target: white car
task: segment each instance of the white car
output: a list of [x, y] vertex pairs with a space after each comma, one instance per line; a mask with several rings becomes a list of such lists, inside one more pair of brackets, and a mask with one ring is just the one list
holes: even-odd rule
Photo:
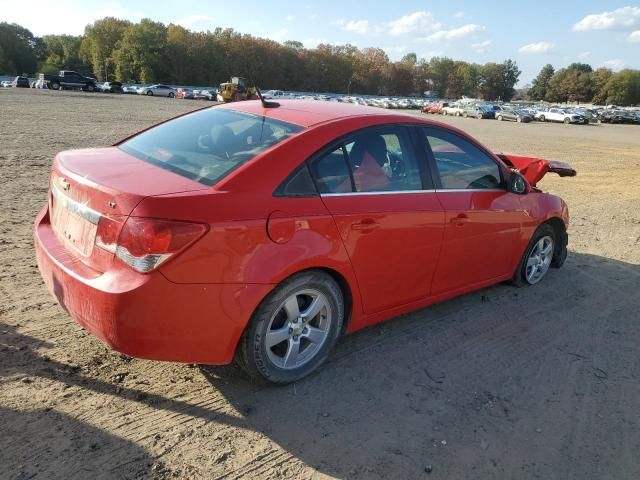
[[174, 98], [177, 92], [175, 88], [165, 85], [159, 84], [139, 88], [137, 92], [138, 94], [150, 96], [160, 96], [165, 97]]
[[568, 112], [562, 109], [558, 108], [551, 108], [547, 111], [540, 111], [535, 115], [535, 119], [542, 122], [550, 121], [551, 122], [561, 122], [567, 124], [573, 123], [576, 124], [583, 124], [588, 123], [588, 119], [587, 119], [582, 115], [575, 113]]
[[454, 103], [442, 108], [440, 112], [443, 115], [449, 115], [460, 116], [462, 115], [464, 110], [460, 104]]
[[4, 88], [8, 88], [12, 87], [12, 82], [10, 81], [4, 81], [0, 82], [0, 87]]

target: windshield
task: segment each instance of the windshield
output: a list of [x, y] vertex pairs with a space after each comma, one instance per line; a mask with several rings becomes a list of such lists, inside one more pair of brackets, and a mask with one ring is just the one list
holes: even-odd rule
[[254, 115], [232, 111], [222, 108], [208, 108], [167, 122], [145, 131], [117, 146], [122, 150], [140, 159], [211, 187], [232, 171], [272, 146], [302, 130], [299, 126]]

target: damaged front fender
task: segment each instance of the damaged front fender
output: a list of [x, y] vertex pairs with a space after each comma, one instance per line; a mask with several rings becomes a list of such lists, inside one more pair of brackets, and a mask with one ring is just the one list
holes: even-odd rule
[[496, 153], [497, 156], [510, 167], [518, 170], [527, 180], [531, 186], [536, 187], [536, 184], [544, 177], [547, 172], [555, 173], [562, 177], [571, 176], [576, 176], [577, 172], [568, 164], [564, 162], [553, 160], [547, 160], [535, 157], [531, 157], [500, 153]]

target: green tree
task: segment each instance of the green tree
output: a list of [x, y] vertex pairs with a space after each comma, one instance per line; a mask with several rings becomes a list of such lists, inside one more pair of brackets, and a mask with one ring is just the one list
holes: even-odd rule
[[85, 33], [81, 45], [80, 53], [82, 58], [92, 64], [94, 73], [98, 79], [107, 81], [113, 76], [115, 69], [115, 62], [114, 55], [126, 31], [132, 26], [131, 22], [110, 17], [105, 17], [85, 27]]
[[32, 33], [27, 29], [14, 23], [0, 22], [0, 72], [10, 74], [32, 74], [36, 73], [37, 62], [35, 50], [36, 42]]
[[541, 70], [538, 75], [533, 81], [531, 87], [528, 92], [529, 98], [533, 99], [538, 101], [544, 99], [548, 88], [549, 83], [555, 72], [554, 67], [550, 64], [546, 64]]
[[600, 104], [613, 104], [623, 106], [640, 104], [640, 71], [636, 70], [625, 69], [611, 76], [606, 83], [601, 91], [597, 93], [594, 102]]
[[116, 77], [122, 81], [138, 80], [144, 83], [148, 83], [165, 80], [167, 76], [164, 66], [167, 42], [167, 28], [164, 24], [147, 19], [143, 19], [137, 24], [131, 25], [126, 29], [117, 49], [113, 54], [116, 65]]

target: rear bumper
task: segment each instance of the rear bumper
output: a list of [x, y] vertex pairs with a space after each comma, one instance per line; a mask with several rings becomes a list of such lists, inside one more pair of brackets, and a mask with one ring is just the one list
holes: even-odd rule
[[169, 281], [159, 271], [141, 275], [124, 265], [116, 264], [105, 273], [95, 272], [69, 255], [53, 233], [46, 208], [36, 218], [34, 230], [36, 256], [39, 269], [47, 288], [58, 301], [81, 326], [119, 352], [139, 358], [195, 363], [224, 364], [231, 362], [238, 341], [255, 308], [271, 289], [272, 285], [238, 284], [177, 284]]

